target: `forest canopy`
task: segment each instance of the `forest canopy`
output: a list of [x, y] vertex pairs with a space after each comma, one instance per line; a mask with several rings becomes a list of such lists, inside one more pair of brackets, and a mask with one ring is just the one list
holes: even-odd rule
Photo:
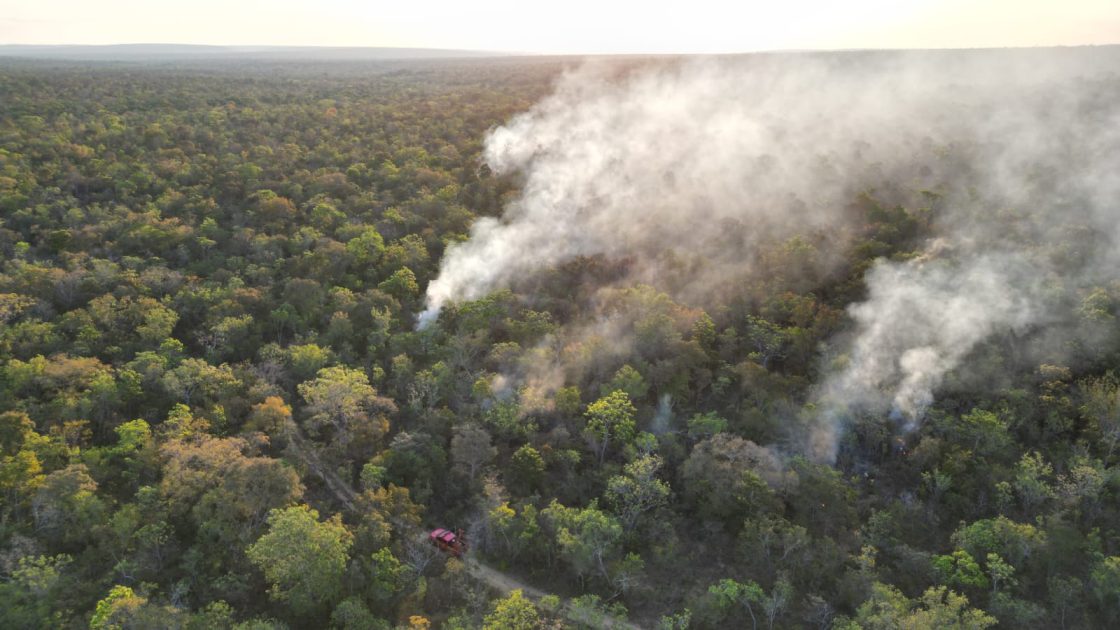
[[[1008, 128], [966, 126], [973, 118], [931, 116], [903, 131], [842, 115], [852, 100], [816, 106], [700, 92], [739, 71], [771, 77], [775, 67], [751, 58], [695, 70], [668, 58], [599, 60], [503, 58], [396, 62], [86, 62], [0, 59], [0, 626], [7, 628], [989, 628], [1115, 627], [1120, 621], [1120, 281], [1114, 263], [1120, 79], [1114, 74], [1063, 75], [1064, 96], [1029, 84], [1019, 110], [984, 100], [970, 117], [996, 112]], [[894, 56], [858, 54], [774, 60], [821, 68], [841, 86], [852, 69], [894, 67]], [[470, 547], [462, 558], [429, 544], [431, 529], [460, 529]], [[983, 72], [1005, 56], [1030, 67], [1042, 53], [956, 53]], [[812, 122], [812, 144], [754, 146], [763, 139], [810, 141], [783, 128], [777, 114]], [[1015, 135], [1039, 116], [1055, 120], [1054, 138]], [[1005, 187], [984, 189], [981, 167], [997, 154]], [[807, 93], [789, 76], [770, 95]], [[692, 90], [677, 110], [655, 98]], [[862, 96], [864, 106], [885, 97], [890, 85]], [[807, 192], [789, 196], [779, 184], [796, 180]]]

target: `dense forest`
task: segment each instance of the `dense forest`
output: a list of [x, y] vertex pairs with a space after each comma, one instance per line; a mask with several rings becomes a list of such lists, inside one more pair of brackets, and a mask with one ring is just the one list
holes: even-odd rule
[[[967, 146], [927, 148], [941, 162], [912, 176], [876, 166], [879, 187], [844, 189], [843, 229], [811, 224], [740, 240], [735, 256], [660, 251], [654, 274], [635, 256], [588, 253], [561, 259], [469, 299], [448, 299], [432, 325], [416, 326], [446, 251], [472, 238], [472, 227], [514, 205], [534, 183], [521, 172], [495, 172], [483, 157], [487, 133], [547, 98], [574, 59], [511, 59], [401, 62], [87, 63], [9, 59], [0, 63], [0, 622], [3, 628], [888, 628], [1106, 628], [1120, 623], [1120, 275], [1042, 282], [1047, 299], [1077, 314], [1076, 325], [1048, 332], [1036, 321], [970, 345], [911, 426], [892, 413], [846, 411], [830, 458], [803, 446], [825, 404], [818, 393], [829, 369], [844, 362], [836, 342], [852, 331], [875, 261], [916, 261], [956, 197], [940, 179], [970, 177], [952, 162]], [[1001, 208], [1000, 224], [1061, 279], [1095, 235], [1093, 226], [1062, 224], [1037, 235], [1016, 208]], [[429, 530], [464, 528], [470, 551], [460, 559], [429, 544]], [[743, 266], [714, 292], [693, 292], [698, 265]], [[1083, 117], [1120, 100], [1120, 78], [1094, 84]], [[606, 82], [662, 60], [615, 60]], [[727, 222], [708, 235], [734, 241], [740, 228]], [[1031, 335], [1047, 342], [1021, 349]]]

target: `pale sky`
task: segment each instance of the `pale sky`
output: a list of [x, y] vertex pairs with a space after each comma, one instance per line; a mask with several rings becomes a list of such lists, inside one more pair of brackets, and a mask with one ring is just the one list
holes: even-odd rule
[[144, 43], [425, 47], [546, 53], [714, 53], [788, 49], [933, 48], [1120, 44], [1120, 0], [771, 0], [715, 1], [503, 0], [0, 0], [0, 44], [99, 44]]

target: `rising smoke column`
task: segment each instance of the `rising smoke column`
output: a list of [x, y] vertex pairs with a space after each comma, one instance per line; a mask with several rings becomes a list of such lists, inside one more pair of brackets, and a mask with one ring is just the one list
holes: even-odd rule
[[848, 307], [859, 333], [850, 346], [851, 364], [831, 381], [846, 401], [863, 400], [874, 406], [884, 389], [891, 393], [889, 411], [913, 424], [932, 402], [932, 394], [946, 374], [981, 341], [998, 331], [1023, 331], [1039, 317], [1036, 297], [1040, 289], [1036, 267], [1018, 255], [991, 255], [963, 261], [929, 261], [917, 263], [876, 265], [865, 278], [869, 291], [867, 300]]
[[823, 413], [808, 446], [812, 455], [822, 462], [835, 460], [842, 416], [853, 411], [888, 415], [899, 421], [907, 432], [916, 429], [947, 374], [959, 366], [976, 346], [997, 333], [1022, 333], [1051, 317], [1046, 306], [1042, 270], [1025, 256], [1009, 253], [950, 259], [919, 260], [902, 263], [879, 262], [866, 274], [867, 300], [850, 305], [847, 312], [855, 324], [855, 335], [843, 345], [848, 355], [845, 368], [829, 375], [816, 398]]
[[[1120, 114], [1120, 80], [1087, 67], [1044, 67], [1033, 82], [1004, 86], [990, 81], [980, 93], [963, 103], [973, 115], [961, 118], [960, 134], [947, 138], [971, 148], [954, 157], [962, 163], [949, 204], [936, 226], [937, 234], [920, 257], [903, 261], [880, 260], [866, 273], [867, 298], [847, 308], [854, 327], [838, 349], [846, 355], [843, 368], [829, 373], [815, 396], [822, 416], [810, 440], [809, 451], [822, 461], [834, 461], [845, 417], [853, 412], [887, 414], [899, 421], [906, 432], [916, 429], [947, 375], [966, 366], [970, 353], [995, 335], [1009, 336], [1034, 364], [1007, 367], [1030, 368], [1042, 361], [1064, 362], [1073, 342], [1092, 344], [1093, 330], [1080, 317], [1077, 298], [1120, 279], [1116, 249], [1120, 239]], [[1087, 348], [1085, 352], [1107, 352], [1108, 348]]]
[[[858, 192], [878, 187], [935, 190], [943, 200], [924, 255], [906, 260], [880, 260], [865, 274], [866, 298], [848, 307], [851, 329], [833, 348], [846, 359], [825, 375], [814, 397], [821, 414], [806, 448], [822, 460], [834, 459], [844, 417], [853, 410], [893, 415], [915, 428], [948, 374], [961, 367], [972, 351], [994, 335], [1019, 334], [1044, 326], [1076, 328], [1076, 313], [1053, 295], [1115, 280], [1120, 162], [1120, 81], [1101, 72], [1117, 67], [1117, 50], [906, 55], [792, 56], [663, 64], [620, 74], [588, 67], [561, 78], [553, 95], [488, 136], [484, 158], [495, 172], [523, 174], [523, 194], [497, 219], [479, 219], [466, 242], [448, 248], [418, 324], [429, 325], [447, 302], [475, 299], [538, 270], [581, 256], [602, 254], [633, 259], [640, 278], [658, 278], [660, 253], [672, 250], [702, 255], [706, 263], [692, 275], [688, 300], [724, 290], [756, 245], [818, 230], [835, 233], [840, 254], [856, 219], [843, 210]], [[1046, 242], [1067, 239], [1069, 229], [1089, 233], [1078, 253], [1046, 251]], [[1005, 209], [1014, 209], [1015, 221], [1005, 222]], [[1038, 347], [1032, 356], [1043, 356], [1052, 349]]]
[[[634, 256], [649, 269], [659, 254], [671, 250], [703, 254], [714, 262], [740, 266], [745, 252], [725, 247], [727, 220], [744, 227], [745, 239], [779, 236], [834, 225], [841, 219], [831, 211], [866, 171], [880, 168], [889, 154], [914, 150], [915, 138], [880, 132], [915, 104], [901, 105], [886, 85], [853, 87], [860, 78], [840, 73], [829, 82], [830, 67], [812, 62], [793, 70], [785, 65], [745, 60], [702, 60], [647, 68], [617, 77], [603, 67], [589, 66], [562, 78], [552, 96], [488, 135], [483, 158], [495, 173], [523, 173], [523, 195], [506, 208], [501, 219], [481, 218], [472, 227], [469, 240], [448, 247], [437, 278], [427, 287], [427, 307], [418, 320], [421, 328], [431, 323], [448, 301], [473, 300], [539, 269], [580, 256], [607, 254]], [[712, 284], [717, 272], [694, 279], [701, 285]], [[821, 100], [803, 98], [814, 90]]]

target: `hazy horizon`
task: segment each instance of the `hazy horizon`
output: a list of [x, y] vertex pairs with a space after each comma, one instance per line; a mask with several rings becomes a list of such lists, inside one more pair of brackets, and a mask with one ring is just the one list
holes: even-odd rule
[[0, 44], [0, 56], [34, 59], [83, 60], [226, 60], [230, 59], [352, 61], [450, 59], [481, 59], [510, 57], [520, 54], [500, 51], [472, 50], [444, 48], [392, 47], [281, 46], [248, 46], [137, 42], [137, 43], [95, 45], [69, 44]]
[[611, 54], [720, 54], [796, 50], [951, 49], [1101, 45], [1120, 43], [1120, 4], [1098, 0], [1075, 0], [1058, 5], [1038, 1], [986, 0], [979, 2], [919, 0], [901, 3], [870, 0], [839, 4], [810, 0], [779, 6], [754, 1], [732, 6], [707, 0], [690, 3], [597, 3], [581, 0], [563, 6], [544, 4], [527, 11], [507, 0], [483, 0], [467, 5], [440, 0], [395, 7], [340, 0], [325, 0], [311, 6], [291, 0], [263, 4], [255, 1], [227, 2], [208, 1], [162, 3], [158, 12], [138, 0], [112, 0], [94, 5], [74, 0], [47, 0], [33, 4], [0, 0], [0, 45], [106, 46], [143, 44], [254, 47], [410, 48], [562, 55]]
[[644, 58], [732, 57], [753, 55], [902, 54], [945, 54], [1045, 52], [1051, 50], [1082, 51], [1105, 50], [1120, 48], [1120, 43], [1040, 46], [1011, 46], [936, 48], [865, 48], [760, 50], [726, 53], [559, 53], [449, 48], [381, 46], [337, 46], [297, 45], [289, 46], [197, 44], [137, 42], [116, 44], [0, 44], [0, 58], [66, 61], [150, 62], [225, 61], [297, 62], [306, 61], [329, 62], [400, 62], [449, 60], [546, 59], [569, 58], [577, 59]]

